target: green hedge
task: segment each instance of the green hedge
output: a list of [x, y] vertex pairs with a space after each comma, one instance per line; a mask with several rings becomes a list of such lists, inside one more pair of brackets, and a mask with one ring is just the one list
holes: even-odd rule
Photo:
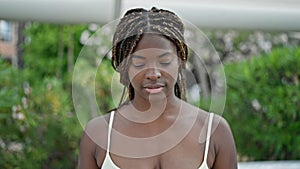
[[300, 99], [300, 48], [282, 48], [273, 50], [271, 53], [255, 57], [249, 60], [225, 65], [225, 69], [228, 87], [226, 105], [224, 115], [231, 125], [234, 134], [238, 152], [241, 158], [246, 157], [247, 160], [285, 160], [300, 159]]
[[[11, 169], [57, 168], [75, 168], [77, 159], [79, 140], [82, 131], [75, 114], [72, 110], [70, 97], [68, 92], [62, 86], [62, 82], [54, 78], [48, 78], [40, 79], [30, 76], [25, 78], [25, 74], [23, 70], [18, 70], [0, 60], [0, 149], [0, 168]], [[35, 80], [34, 85], [28, 82], [29, 79]]]

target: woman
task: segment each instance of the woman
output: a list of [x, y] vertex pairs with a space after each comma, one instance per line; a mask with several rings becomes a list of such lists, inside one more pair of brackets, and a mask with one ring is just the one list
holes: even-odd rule
[[91, 169], [95, 168], [110, 169], [130, 169], [134, 168], [145, 169], [209, 169], [232, 169], [237, 168], [237, 163], [235, 145], [230, 127], [223, 118], [195, 107], [185, 101], [185, 86], [183, 72], [187, 60], [188, 50], [184, 40], [184, 27], [180, 18], [170, 11], [154, 8], [148, 11], [139, 8], [127, 11], [117, 27], [113, 40], [112, 64], [116, 71], [120, 72], [120, 81], [128, 90], [128, 100], [117, 108], [104, 116], [95, 118], [88, 123], [81, 141], [78, 165], [79, 169]]

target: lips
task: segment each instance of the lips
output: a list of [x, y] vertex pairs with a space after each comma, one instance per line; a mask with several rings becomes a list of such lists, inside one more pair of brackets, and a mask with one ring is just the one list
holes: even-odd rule
[[149, 93], [151, 94], [158, 93], [162, 91], [164, 87], [164, 84], [157, 83], [155, 84], [148, 84], [144, 85], [145, 90]]

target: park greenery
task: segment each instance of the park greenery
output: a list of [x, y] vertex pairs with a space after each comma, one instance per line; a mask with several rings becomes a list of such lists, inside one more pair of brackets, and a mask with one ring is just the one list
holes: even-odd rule
[[[34, 23], [27, 26], [25, 33], [27, 38], [23, 45], [24, 49], [24, 69], [18, 69], [2, 61], [0, 63], [0, 146], [1, 150], [0, 163], [0, 168], [14, 169], [53, 168], [75, 168], [78, 150], [79, 140], [82, 130], [73, 109], [71, 94], [71, 74], [68, 70], [68, 56], [72, 50], [74, 57], [78, 55], [82, 46], [78, 40], [86, 26], [76, 26], [72, 25], [68, 26]], [[73, 44], [70, 45], [70, 39]]]
[[[24, 51], [23, 56], [24, 68], [19, 69], [12, 66], [7, 62], [0, 59], [0, 168], [14, 169], [53, 168], [76, 168], [79, 143], [83, 129], [78, 120], [72, 100], [72, 71], [76, 59], [83, 47], [82, 34], [88, 30], [91, 34], [95, 31], [84, 25], [59, 25], [36, 23], [29, 23], [24, 31], [26, 38], [23, 45]], [[246, 40], [253, 34], [247, 33], [236, 34], [230, 41], [231, 46], [227, 44], [228, 36], [222, 43], [218, 37], [221, 33], [208, 32], [208, 34], [224, 61], [225, 72], [227, 80], [227, 97], [224, 116], [228, 121], [232, 128], [235, 139], [240, 160], [289, 160], [300, 159], [299, 153], [300, 149], [300, 137], [299, 133], [300, 123], [300, 112], [299, 108], [300, 100], [300, 87], [299, 83], [300, 77], [300, 48], [292, 44], [268, 46], [264, 48], [257, 48], [255, 56], [249, 57], [251, 49], [249, 46], [255, 46], [255, 42]], [[103, 65], [97, 74], [96, 96], [99, 106], [104, 112], [115, 107], [113, 101], [109, 98], [111, 82], [110, 80], [113, 75], [109, 58], [104, 57], [102, 61]], [[233, 57], [236, 50], [248, 57], [237, 59]]]
[[230, 123], [234, 133], [238, 151], [244, 160], [275, 160], [300, 159], [300, 144], [299, 146], [300, 138], [299, 132], [300, 124], [300, 92], [300, 47], [292, 48], [281, 48], [272, 50], [269, 54], [265, 54], [245, 61], [225, 65], [225, 70], [227, 78], [227, 101], [224, 114]]

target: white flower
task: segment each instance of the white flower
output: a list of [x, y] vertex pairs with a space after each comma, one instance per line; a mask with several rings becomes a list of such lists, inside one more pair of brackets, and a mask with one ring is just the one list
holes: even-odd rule
[[26, 97], [22, 97], [22, 101], [24, 109], [27, 109], [28, 107], [28, 102]]
[[15, 112], [12, 113], [12, 118], [15, 119], [17, 119], [17, 113]]
[[21, 143], [15, 142], [11, 142], [8, 146], [8, 150], [14, 152], [19, 152], [23, 150], [24, 149], [24, 145]]
[[94, 32], [97, 31], [98, 27], [98, 25], [93, 23], [89, 25], [88, 29]]
[[28, 95], [31, 93], [31, 89], [29, 83], [28, 82], [24, 82], [23, 85], [24, 92], [27, 96]]
[[90, 36], [90, 32], [88, 30], [84, 30], [86, 31], [82, 32], [80, 39], [80, 43], [84, 45], [86, 45], [88, 40]]
[[0, 146], [3, 150], [6, 146], [6, 145], [2, 139], [0, 137]]
[[18, 112], [20, 113], [17, 113], [17, 119], [20, 120], [24, 120], [25, 118], [24, 114], [22, 112]]
[[251, 103], [253, 108], [257, 111], [258, 111], [262, 108], [260, 104], [257, 99], [254, 99], [254, 101], [253, 99]]
[[15, 104], [12, 108], [14, 114], [16, 112], [18, 108], [17, 107]]

